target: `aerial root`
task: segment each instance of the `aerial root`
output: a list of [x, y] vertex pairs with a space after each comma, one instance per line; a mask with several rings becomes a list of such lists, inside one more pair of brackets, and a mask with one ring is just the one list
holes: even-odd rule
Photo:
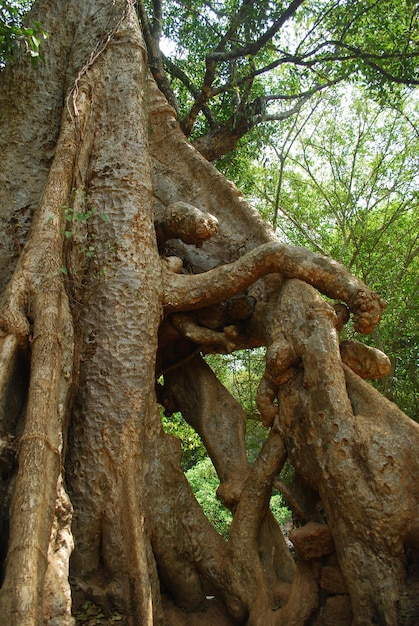
[[19, 347], [19, 339], [17, 335], [13, 334], [8, 334], [0, 337], [0, 390], [2, 399], [6, 396], [7, 391], [10, 381], [10, 377], [13, 370], [13, 366]]
[[61, 445], [55, 445], [45, 434], [38, 432], [39, 433], [33, 432], [31, 433], [23, 434], [19, 441], [19, 446], [21, 446], [25, 443], [31, 441], [39, 442], [42, 444], [46, 444], [47, 448], [54, 454], [61, 459]]
[[19, 259], [14, 273], [9, 283], [6, 288], [0, 307], [0, 330], [6, 335], [13, 335], [17, 338], [19, 345], [26, 345], [30, 332], [30, 324], [27, 315], [29, 295], [28, 283], [25, 276], [22, 266], [23, 260]]
[[[297, 278], [311, 285], [329, 297], [346, 302], [353, 316], [355, 330], [365, 334], [371, 333], [381, 319], [386, 303], [380, 295], [371, 291], [364, 283], [351, 275], [340, 265], [341, 272], [336, 273], [337, 262], [324, 257], [313, 272], [313, 263], [318, 257], [312, 253], [293, 246], [287, 246], [278, 242], [270, 242], [262, 245], [247, 253], [235, 261], [196, 275], [177, 274], [171, 271], [164, 265], [164, 304], [166, 312], [185, 311], [197, 305], [201, 308], [224, 300], [242, 292], [259, 279], [270, 273], [284, 274], [288, 279]], [[338, 328], [345, 323], [346, 313], [335, 308], [335, 320]]]
[[368, 334], [372, 332], [381, 319], [383, 311], [387, 305], [386, 301], [378, 294], [365, 289], [360, 289], [357, 293], [348, 303], [348, 304], [353, 315], [354, 326], [355, 330], [364, 334]]
[[358, 375], [364, 379], [380, 379], [390, 375], [392, 367], [391, 362], [385, 353], [379, 350], [356, 341], [348, 341], [341, 342], [339, 347], [342, 360], [348, 366]]
[[208, 213], [202, 211], [188, 203], [179, 201], [164, 208], [154, 223], [158, 243], [161, 245], [166, 241], [173, 238], [179, 239], [188, 244], [194, 244], [197, 248], [201, 248], [204, 242], [218, 233], [218, 221], [216, 217]]

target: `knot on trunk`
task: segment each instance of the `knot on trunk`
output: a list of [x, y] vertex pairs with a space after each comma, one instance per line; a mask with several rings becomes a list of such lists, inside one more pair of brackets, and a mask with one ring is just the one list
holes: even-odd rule
[[216, 217], [208, 213], [202, 211], [188, 203], [180, 201], [166, 207], [160, 215], [155, 220], [154, 224], [156, 232], [157, 241], [160, 246], [170, 239], [181, 239], [184, 243], [193, 244], [198, 248], [202, 247], [204, 242], [218, 233], [218, 221]]

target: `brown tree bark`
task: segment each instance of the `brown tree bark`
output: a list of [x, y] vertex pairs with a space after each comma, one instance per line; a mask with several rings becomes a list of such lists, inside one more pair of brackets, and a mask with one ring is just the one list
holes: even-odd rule
[[[66, 3], [38, 0], [31, 15], [50, 33], [44, 60], [35, 71], [23, 55], [0, 73], [2, 128], [0, 300], [0, 491], [2, 523], [0, 613], [11, 625], [74, 624], [70, 608], [89, 598], [106, 610], [118, 609], [126, 624], [165, 624], [162, 591], [188, 612], [205, 608], [208, 588], [222, 598], [233, 623], [259, 625], [322, 624], [323, 607], [315, 567], [300, 558], [295, 564], [269, 508], [272, 486], [287, 456], [320, 501], [349, 594], [354, 624], [397, 624], [403, 608], [399, 598], [411, 595], [418, 576], [414, 566], [419, 548], [417, 461], [414, 451], [418, 427], [342, 364], [345, 360], [365, 377], [385, 370], [385, 357], [338, 347], [336, 313], [315, 290], [346, 303], [360, 332], [370, 332], [379, 321], [385, 303], [336, 262], [279, 242], [234, 186], [188, 144], [171, 109], [148, 74], [144, 45], [131, 0], [72, 0]], [[228, 543], [220, 537], [203, 514], [181, 470], [179, 442], [163, 433], [156, 393], [156, 376], [163, 372], [164, 386], [158, 398], [168, 409], [177, 407], [202, 437], [220, 477], [219, 497], [235, 514]], [[244, 444], [244, 413], [197, 353], [267, 345], [266, 369], [257, 395], [262, 419], [271, 429], [254, 465], [249, 467]]]

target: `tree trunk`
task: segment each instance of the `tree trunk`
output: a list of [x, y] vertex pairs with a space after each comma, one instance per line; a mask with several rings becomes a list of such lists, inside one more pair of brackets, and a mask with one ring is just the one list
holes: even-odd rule
[[[145, 49], [131, 0], [72, 0], [67, 3], [39, 0], [30, 15], [50, 34], [40, 66], [34, 70], [23, 54], [0, 73], [1, 146], [0, 367], [1, 570], [0, 611], [10, 625], [73, 624], [72, 609], [89, 598], [105, 610], [119, 610], [125, 624], [157, 625], [167, 623], [162, 593], [188, 612], [208, 608], [208, 590], [221, 598], [233, 624], [272, 625], [330, 624], [338, 595], [348, 624], [413, 624], [419, 610], [415, 595], [419, 544], [417, 462], [418, 427], [344, 365], [345, 360], [364, 376], [385, 369], [384, 355], [339, 352], [336, 314], [315, 290], [347, 303], [358, 329], [369, 333], [380, 320], [384, 302], [334, 261], [280, 243], [234, 187], [188, 144], [175, 120], [175, 115], [148, 74]], [[164, 373], [158, 400], [169, 410], [178, 409], [201, 436], [220, 476], [219, 497], [235, 514], [228, 543], [221, 538], [203, 514], [181, 470], [179, 442], [162, 432], [155, 378]], [[271, 428], [253, 468], [248, 465], [244, 443], [245, 414], [197, 353], [267, 345], [267, 366], [257, 395], [262, 419]], [[287, 456], [320, 503], [305, 514], [312, 553], [295, 538], [298, 558], [296, 564], [268, 507], [273, 484]], [[344, 592], [327, 592], [322, 581], [336, 549], [333, 566], [341, 569]], [[312, 519], [323, 520], [312, 536]], [[322, 548], [316, 535], [328, 538]]]

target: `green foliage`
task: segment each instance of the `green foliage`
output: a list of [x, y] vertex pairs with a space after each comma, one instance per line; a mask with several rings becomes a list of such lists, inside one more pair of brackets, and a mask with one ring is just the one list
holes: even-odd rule
[[89, 626], [116, 624], [120, 622], [124, 622], [124, 616], [116, 611], [112, 611], [111, 613], [104, 614], [100, 607], [90, 601], [86, 601], [79, 609], [75, 611], [74, 616], [76, 624], [83, 624]]
[[271, 497], [270, 504], [270, 508], [273, 514], [279, 525], [283, 525], [287, 523], [291, 518], [291, 512], [286, 505], [284, 507], [284, 501], [282, 495], [277, 493]]
[[[262, 0], [243, 2], [239, 0], [176, 2], [163, 1], [159, 6], [161, 14], [152, 15], [156, 5], [149, 0], [147, 6], [150, 23], [160, 26], [167, 55], [165, 66], [178, 102], [180, 119], [187, 118], [197, 100], [203, 97], [200, 114], [195, 122], [193, 136], [198, 137], [219, 126], [227, 125], [241, 136], [262, 122], [293, 116], [309, 96], [343, 81], [350, 81], [367, 86], [370, 92], [381, 102], [398, 101], [402, 85], [419, 85], [418, 43], [419, 39], [419, 16], [415, 2], [364, 0], [313, 0], [297, 3]], [[243, 116], [246, 120], [244, 133], [239, 128]], [[253, 141], [258, 141], [261, 130], [253, 135]]]
[[203, 460], [207, 455], [206, 450], [201, 439], [194, 429], [186, 422], [180, 413], [175, 413], [169, 417], [162, 415], [162, 422], [165, 432], [178, 438], [181, 442], [183, 454], [182, 459], [182, 468], [185, 472], [194, 466], [199, 462]]
[[219, 481], [214, 466], [208, 456], [186, 472], [186, 476], [196, 497], [206, 516], [220, 535], [227, 539], [231, 523], [232, 517], [231, 513], [226, 509], [216, 497], [215, 493], [219, 485]]
[[[71, 230], [73, 223], [85, 223], [94, 216], [98, 215], [100, 219], [106, 222], [109, 222], [109, 217], [103, 213], [99, 213], [98, 207], [93, 207], [85, 211], [76, 211], [71, 207], [63, 207], [65, 212], [65, 219], [68, 224], [64, 232], [65, 237], [68, 239], [73, 236], [73, 231]], [[86, 254], [86, 256], [92, 256], [92, 254]]]
[[207, 355], [205, 359], [219, 379], [243, 408], [247, 418], [246, 425], [246, 449], [249, 460], [252, 464], [257, 456], [268, 432], [261, 422], [255, 399], [258, 386], [264, 371], [265, 363], [265, 348], [238, 351], [228, 355]]
[[418, 13], [414, 2], [396, 2], [392, 0], [382, 0], [378, 3], [374, 0], [367, 0], [361, 3], [354, 0], [350, 2], [339, 3], [334, 12], [330, 14], [326, 20], [327, 27], [342, 41], [342, 46], [348, 57], [352, 56], [354, 48], [361, 48], [366, 52], [359, 58], [348, 58], [348, 67], [352, 80], [358, 79], [383, 101], [398, 92], [396, 85], [404, 82], [417, 81], [419, 76], [417, 59], [418, 29]]
[[[232, 518], [230, 512], [216, 499], [216, 491], [219, 485], [219, 480], [213, 465], [200, 438], [194, 430], [183, 418], [179, 412], [169, 418], [162, 415], [163, 426], [166, 432], [179, 438], [182, 444], [183, 455], [182, 466], [193, 491], [205, 514], [216, 529], [223, 537], [227, 538]], [[206, 360], [220, 380], [244, 408], [248, 417], [246, 428], [246, 447], [250, 463], [254, 462], [267, 435], [267, 430], [260, 422], [255, 402], [255, 395], [264, 367], [264, 350], [240, 351], [231, 355], [207, 355]], [[291, 515], [280, 494], [276, 492], [271, 499], [270, 507], [280, 525], [285, 523]], [[286, 463], [281, 473], [281, 480], [289, 485], [294, 470], [290, 464]]]
[[[63, 206], [65, 221], [65, 226], [62, 232], [66, 240], [66, 246], [67, 250], [73, 244], [77, 230], [80, 225], [85, 225], [97, 215], [103, 222], [109, 222], [109, 216], [103, 213], [99, 213], [98, 207], [85, 208], [84, 211], [80, 209], [85, 203], [86, 199], [83, 192], [74, 194], [74, 202], [79, 208], [79, 211], [72, 207]], [[99, 244], [97, 237], [94, 233], [87, 233], [83, 229], [82, 243], [78, 241], [78, 265], [71, 268], [64, 266], [60, 268], [62, 273], [67, 276], [71, 276], [73, 282], [77, 276], [79, 280], [83, 276], [90, 261], [94, 261], [98, 267], [96, 272], [98, 277], [104, 275], [104, 266], [100, 266], [98, 255]], [[113, 254], [118, 246], [117, 242], [112, 242], [108, 241], [104, 242], [104, 247], [108, 256]]]
[[264, 371], [265, 363], [265, 348], [251, 350], [240, 350], [228, 355], [207, 355], [205, 358], [219, 379], [227, 388], [242, 406], [248, 418], [254, 420], [259, 418], [257, 407], [255, 401], [256, 391]]
[[[231, 513], [218, 501], [215, 494], [219, 484], [219, 480], [211, 460], [207, 457], [186, 472], [186, 476], [196, 497], [206, 516], [216, 529], [224, 538], [228, 538], [232, 517]], [[281, 494], [276, 494], [271, 497], [270, 507], [279, 524], [283, 524], [289, 520], [291, 516], [289, 509], [285, 507]]]
[[28, 25], [23, 25], [22, 20], [32, 5], [34, 0], [5, 1], [6, 0], [0, 0], [0, 68], [4, 65], [5, 61], [13, 58], [16, 46], [20, 44], [31, 59], [35, 65], [42, 56], [40, 50], [41, 42], [48, 36], [39, 22], [35, 21]]

